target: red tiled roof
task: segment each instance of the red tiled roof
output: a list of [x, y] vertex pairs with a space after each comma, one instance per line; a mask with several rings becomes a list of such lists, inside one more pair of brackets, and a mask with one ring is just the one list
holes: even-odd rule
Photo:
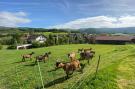
[[116, 40], [119, 41], [117, 40], [124, 41], [130, 41], [135, 37], [131, 36], [96, 36], [96, 40]]

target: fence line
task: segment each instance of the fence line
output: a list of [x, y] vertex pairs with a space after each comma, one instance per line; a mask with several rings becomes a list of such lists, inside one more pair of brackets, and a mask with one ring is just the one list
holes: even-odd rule
[[[93, 66], [93, 71], [92, 69], [88, 72], [91, 72], [87, 74], [89, 75], [85, 76], [86, 79], [94, 70], [94, 64], [96, 63], [93, 63], [92, 68]], [[76, 89], [80, 88], [79, 87], [80, 85], [81, 87], [81, 85], [85, 79], [83, 79], [77, 87]]]
[[[100, 62], [100, 55], [99, 55], [98, 63], [97, 63], [96, 73], [95, 76], [96, 76], [97, 73], [98, 72], [99, 62]], [[82, 81], [76, 89], [78, 89], [79, 87], [83, 83], [83, 79]], [[90, 72], [86, 77], [88, 77], [92, 73], [92, 69]], [[95, 77], [95, 78], [97, 78]]]
[[[54, 76], [53, 73], [51, 72], [53, 80], [54, 79]], [[60, 89], [56, 86], [56, 89]], [[50, 60], [48, 60], [49, 61], [49, 64], [52, 64], [50, 63]], [[49, 67], [51, 67], [49, 66]], [[51, 68], [50, 69], [51, 69]], [[54, 84], [54, 83], [53, 83]]]
[[95, 78], [96, 78], [99, 67], [100, 59], [101, 56], [99, 54], [99, 57], [97, 65], [95, 74]]
[[41, 72], [40, 66], [38, 61], [37, 60], [38, 64], [38, 68], [40, 75], [40, 77], [43, 89], [45, 89], [44, 86], [44, 84]]
[[[85, 75], [89, 72], [90, 72], [92, 71], [88, 71], [83, 74], [82, 75], [76, 82], [70, 89], [72, 89], [74, 86], [76, 84], [82, 79], [84, 75]], [[88, 70], [93, 67], [94, 67], [94, 64], [88, 68]]]
[[[100, 61], [100, 56], [99, 58], [96, 71], [97, 73], [99, 65]], [[83, 82], [83, 80], [85, 80], [84, 78], [79, 85], [78, 85], [76, 89], [80, 88], [79, 87]], [[115, 56], [117, 53], [114, 53]], [[89, 76], [91, 73], [88, 74], [88, 75]], [[107, 57], [110, 58], [110, 57], [111, 56]], [[95, 74], [95, 76], [96, 76], [96, 75]]]

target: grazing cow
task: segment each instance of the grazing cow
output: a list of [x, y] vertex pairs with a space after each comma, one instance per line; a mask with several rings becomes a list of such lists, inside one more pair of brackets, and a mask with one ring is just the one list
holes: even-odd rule
[[68, 58], [70, 58], [70, 61], [74, 61], [72, 60], [76, 59], [76, 53], [74, 52], [70, 52], [72, 53], [68, 53]]
[[80, 59], [84, 59], [88, 60], [88, 64], [90, 59], [92, 60], [95, 54], [95, 51], [92, 51], [92, 48], [89, 49], [84, 49], [84, 51], [81, 51], [80, 54]]
[[78, 49], [78, 53], [87, 51], [91, 51], [93, 49], [91, 48], [87, 49], [81, 48], [83, 49]]
[[41, 55], [34, 57], [36, 58], [35, 63], [35, 65], [38, 61], [41, 62], [39, 61], [44, 61], [45, 64], [45, 61], [50, 57], [48, 56], [52, 53], [50, 52], [47, 53], [43, 54], [45, 55]]
[[87, 49], [84, 49], [84, 52], [89, 52], [93, 49], [91, 48]]
[[78, 49], [78, 53], [83, 52], [84, 49], [82, 48], [83, 49]]
[[30, 58], [28, 59], [32, 60], [32, 55], [35, 53], [33, 52], [29, 54], [22, 55], [22, 61], [25, 61], [26, 58]]
[[82, 73], [82, 71], [79, 60], [75, 60], [71, 62], [56, 62], [56, 69], [59, 68], [63, 68], [63, 69], [65, 72], [67, 76], [68, 79], [69, 75], [72, 75], [74, 71], [79, 69], [81, 71]]
[[94, 50], [93, 52], [84, 52], [85, 57], [86, 61], [87, 59], [89, 64], [89, 60], [92, 60], [95, 54]]

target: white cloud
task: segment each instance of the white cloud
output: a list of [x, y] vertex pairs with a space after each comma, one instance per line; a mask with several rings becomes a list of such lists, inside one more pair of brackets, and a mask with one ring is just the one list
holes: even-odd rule
[[9, 12], [0, 12], [0, 26], [14, 27], [18, 26], [19, 24], [23, 24], [31, 22], [31, 20], [25, 17], [28, 15], [24, 12], [15, 12], [17, 13]]
[[70, 28], [74, 29], [85, 28], [112, 28], [127, 27], [135, 27], [135, 16], [131, 16], [130, 15], [126, 16], [116, 17], [103, 16], [89, 17], [87, 18], [77, 19], [73, 21], [68, 22], [63, 24], [52, 26], [49, 27], [52, 28]]

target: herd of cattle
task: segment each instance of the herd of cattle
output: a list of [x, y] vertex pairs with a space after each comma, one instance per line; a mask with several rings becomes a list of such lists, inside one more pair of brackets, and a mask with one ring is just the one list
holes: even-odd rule
[[[89, 64], [90, 59], [91, 61], [95, 54], [95, 51], [92, 50], [92, 48], [87, 49], [81, 48], [83, 49], [78, 49], [78, 53], [80, 54], [80, 58], [78, 60], [76, 57], [76, 52], [72, 52], [68, 54], [68, 58], [71, 60], [69, 62], [65, 62], [59, 61], [57, 59], [56, 64], [56, 68], [55, 69], [63, 68], [63, 69], [65, 72], [67, 76], [68, 79], [69, 75], [73, 74], [74, 71], [77, 70], [81, 72], [83, 72], [83, 69], [84, 65], [79, 62], [82, 60], [87, 60]], [[40, 55], [35, 57], [35, 64], [37, 64], [37, 62], [42, 62], [40, 61], [46, 62], [49, 58], [49, 57], [51, 54], [51, 52], [48, 52], [42, 55]], [[28, 59], [32, 60], [32, 55], [33, 57], [34, 52], [33, 52], [29, 54], [22, 55], [22, 60], [24, 63], [25, 59], [30, 58]]]

